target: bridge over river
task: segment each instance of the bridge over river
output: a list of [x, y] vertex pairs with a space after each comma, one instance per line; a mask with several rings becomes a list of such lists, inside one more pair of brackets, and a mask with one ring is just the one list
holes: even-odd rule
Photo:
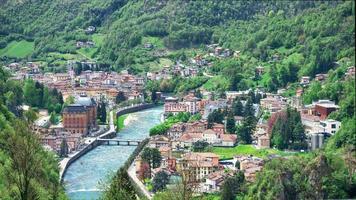
[[116, 138], [114, 139], [100, 139], [100, 138], [96, 140], [100, 142], [100, 144], [112, 145], [127, 146], [137, 146], [143, 141], [141, 140], [137, 140], [121, 139]]
[[[137, 143], [148, 137], [149, 129], [160, 123], [160, 116], [163, 111], [163, 106], [153, 108], [140, 111], [129, 114], [125, 121], [125, 126], [117, 135], [114, 131], [114, 137], [110, 139], [103, 138], [103, 137], [95, 139], [104, 143], [98, 146], [76, 160], [68, 167], [63, 177], [63, 181], [66, 192], [71, 200], [99, 199], [102, 193], [103, 183], [107, 183], [109, 179], [125, 162], [134, 150], [136, 147]], [[130, 141], [130, 145], [126, 146], [128, 141]], [[116, 145], [118, 141], [121, 145]], [[106, 145], [108, 141], [110, 145]]]

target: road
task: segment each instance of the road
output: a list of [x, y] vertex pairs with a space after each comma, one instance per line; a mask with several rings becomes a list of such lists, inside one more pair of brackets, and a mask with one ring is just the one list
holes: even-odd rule
[[134, 163], [136, 162], [133, 162], [127, 171], [129, 176], [131, 177], [136, 184], [136, 185], [140, 187], [140, 189], [143, 193], [148, 199], [152, 199], [153, 197], [153, 195], [148, 191], [143, 183], [138, 179], [136, 175], [135, 167]]

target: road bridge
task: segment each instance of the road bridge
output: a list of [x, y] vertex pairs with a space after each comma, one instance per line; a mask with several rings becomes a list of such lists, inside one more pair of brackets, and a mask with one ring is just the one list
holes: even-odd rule
[[102, 144], [111, 145], [128, 146], [137, 146], [143, 141], [141, 140], [125, 139], [116, 138], [112, 139], [110, 139], [98, 138], [97, 141], [98, 141]]

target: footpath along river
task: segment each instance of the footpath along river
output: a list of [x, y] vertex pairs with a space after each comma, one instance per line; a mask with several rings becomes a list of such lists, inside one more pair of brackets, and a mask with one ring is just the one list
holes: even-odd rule
[[[124, 163], [135, 148], [135, 146], [119, 146], [113, 145], [109, 146], [105, 145], [101, 145], [84, 155], [69, 166], [64, 176], [64, 184], [67, 194], [71, 200], [75, 200], [98, 199], [102, 193], [103, 186], [100, 182], [106, 183], [110, 178]], [[149, 131], [150, 128], [160, 123], [160, 116], [163, 111], [163, 107], [157, 107], [129, 114], [125, 121], [125, 127], [117, 134], [117, 138], [132, 139], [143, 139], [148, 137]]]

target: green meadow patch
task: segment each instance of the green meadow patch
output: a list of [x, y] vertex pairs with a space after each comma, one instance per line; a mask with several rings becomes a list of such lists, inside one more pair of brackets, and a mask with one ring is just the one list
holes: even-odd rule
[[5, 48], [1, 49], [0, 50], [0, 55], [1, 57], [5, 56], [12, 57], [23, 58], [30, 55], [34, 50], [34, 42], [30, 42], [25, 40], [20, 40], [22, 41], [13, 41], [8, 44]]
[[269, 155], [275, 154], [283, 156], [294, 155], [297, 153], [286, 152], [275, 149], [257, 149], [252, 145], [237, 145], [239, 146], [231, 147], [214, 147], [212, 148], [212, 152], [218, 155], [219, 155], [220, 159], [229, 159], [236, 155], [252, 155], [258, 157], [265, 158]]

